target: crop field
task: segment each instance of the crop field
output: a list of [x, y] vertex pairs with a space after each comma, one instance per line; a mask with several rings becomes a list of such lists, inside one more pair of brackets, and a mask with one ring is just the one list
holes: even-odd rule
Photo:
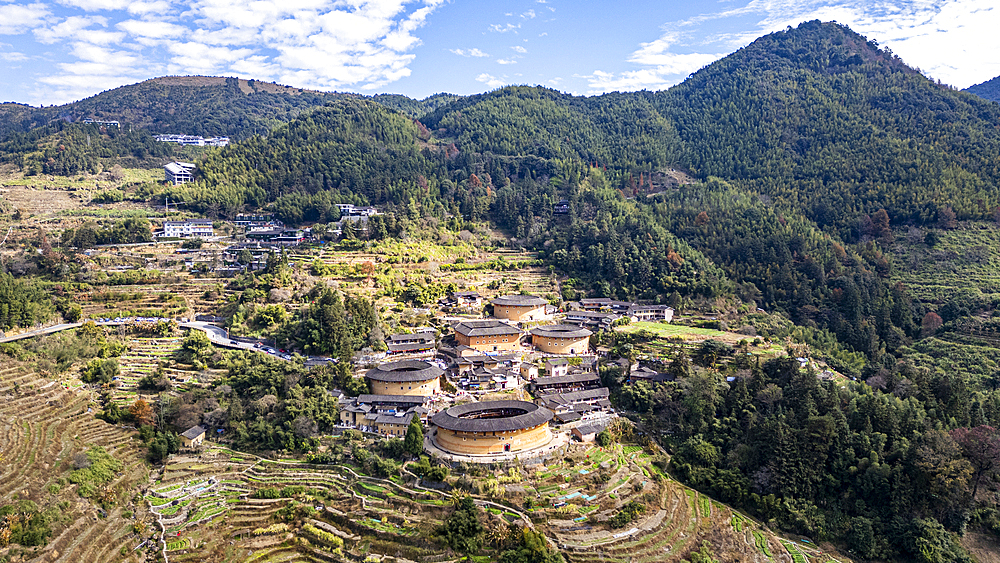
[[[0, 368], [0, 506], [25, 499], [34, 502], [42, 511], [51, 510], [57, 515], [49, 525], [52, 531], [51, 539], [44, 548], [25, 548], [14, 546], [0, 549], [0, 559], [25, 556], [39, 561], [75, 563], [102, 563], [106, 561], [142, 561], [146, 553], [133, 549], [149, 537], [150, 515], [144, 504], [135, 502], [134, 492], [148, 481], [149, 470], [143, 458], [144, 453], [133, 432], [95, 419], [89, 393], [82, 393], [61, 384], [35, 376], [24, 366], [5, 360]], [[110, 457], [121, 464], [121, 469], [106, 483], [74, 479], [74, 456], [101, 447]], [[94, 493], [84, 492], [90, 485], [97, 486]]]
[[[344, 466], [321, 466], [290, 462], [266, 461], [218, 447], [210, 447], [198, 457], [176, 457], [167, 465], [162, 479], [145, 497], [162, 526], [170, 561], [290, 561], [331, 561], [339, 549], [360, 560], [372, 552], [417, 560], [441, 554], [440, 548], [426, 539], [451, 509], [442, 502], [442, 493], [415, 489], [386, 480], [363, 476]], [[281, 492], [279, 498], [257, 498], [263, 489]]]
[[952, 296], [958, 294], [993, 296], [1000, 294], [1000, 227], [993, 223], [972, 222], [952, 230], [935, 230], [940, 240], [932, 247], [925, 243], [922, 236], [909, 236], [903, 232], [897, 232], [891, 250], [894, 266], [892, 276], [895, 281], [902, 282], [916, 298], [933, 303], [944, 304]]

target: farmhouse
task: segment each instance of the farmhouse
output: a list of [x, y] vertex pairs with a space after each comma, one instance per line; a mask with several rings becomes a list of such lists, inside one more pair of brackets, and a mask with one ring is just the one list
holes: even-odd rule
[[619, 314], [611, 312], [606, 312], [595, 310], [568, 311], [565, 318], [566, 323], [599, 330], [610, 330], [614, 322], [622, 317]]
[[576, 373], [568, 375], [550, 376], [536, 378], [532, 383], [533, 391], [540, 394], [551, 393], [561, 393], [586, 390], [601, 387], [600, 378], [597, 373]]
[[180, 435], [181, 445], [186, 448], [194, 448], [203, 444], [206, 432], [205, 428], [201, 426], [195, 426], [190, 428]]
[[397, 355], [426, 354], [435, 350], [435, 334], [432, 332], [422, 332], [413, 334], [396, 334], [389, 337], [386, 342], [388, 349], [388, 355]]
[[430, 400], [426, 397], [414, 396], [362, 394], [355, 398], [341, 397], [339, 403], [340, 423], [345, 426], [354, 427], [368, 431], [377, 431], [375, 426], [380, 416], [412, 413], [424, 420], [428, 412], [427, 405]]
[[448, 297], [440, 299], [439, 303], [445, 307], [456, 307], [464, 309], [480, 309], [484, 304], [484, 297], [477, 292], [473, 291], [457, 291], [451, 293]]
[[628, 310], [626, 314], [636, 321], [654, 321], [671, 322], [674, 311], [671, 307], [664, 305], [632, 305]]
[[518, 322], [540, 320], [546, 318], [546, 309], [547, 301], [539, 297], [528, 295], [509, 295], [495, 298], [492, 302], [494, 309], [493, 317]]
[[597, 434], [598, 434], [605, 429], [606, 425], [605, 421], [590, 421], [592, 422], [583, 423], [575, 427], [571, 431], [572, 435], [582, 442], [595, 442]]
[[600, 388], [566, 393], [559, 393], [543, 395], [537, 399], [537, 403], [553, 412], [555, 419], [559, 422], [570, 422], [584, 418], [588, 419], [610, 411], [609, 391], [605, 386]]
[[465, 346], [481, 352], [487, 352], [510, 351], [519, 349], [522, 334], [520, 330], [510, 325], [494, 319], [465, 321], [454, 326], [455, 338], [460, 346]]
[[635, 303], [624, 301], [618, 301], [607, 298], [583, 298], [578, 303], [580, 308], [586, 311], [608, 311], [620, 314], [626, 313]]
[[427, 397], [440, 392], [440, 378], [444, 371], [438, 367], [425, 361], [413, 360], [406, 360], [394, 362], [385, 363], [366, 372], [366, 377], [370, 383], [374, 395], [408, 395]]
[[377, 208], [370, 206], [356, 206], [352, 204], [336, 204], [341, 214], [341, 218], [360, 217], [367, 217], [377, 215]]
[[379, 415], [375, 420], [374, 424], [376, 433], [386, 437], [396, 437], [401, 438], [405, 436], [409, 425], [415, 415], [414, 411], [409, 411], [404, 413], [400, 413]]
[[164, 166], [165, 174], [165, 181], [177, 185], [184, 184], [193, 181], [193, 172], [195, 168], [195, 164], [180, 162], [171, 162]]
[[659, 372], [646, 366], [641, 366], [628, 372], [628, 383], [634, 383], [638, 381], [644, 381], [652, 383], [660, 383], [674, 380], [674, 376], [668, 373]]
[[433, 439], [436, 445], [446, 452], [474, 456], [527, 451], [546, 445], [552, 438], [548, 425], [554, 415], [547, 409], [526, 401], [489, 401], [470, 403], [453, 407], [434, 415], [430, 421], [438, 429]]
[[558, 354], [582, 354], [589, 351], [589, 338], [592, 334], [591, 330], [573, 325], [557, 324], [533, 328], [530, 332], [532, 336], [532, 344], [545, 353]]

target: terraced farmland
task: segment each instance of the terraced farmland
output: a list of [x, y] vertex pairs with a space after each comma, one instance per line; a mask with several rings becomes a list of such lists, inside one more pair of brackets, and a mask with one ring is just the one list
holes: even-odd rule
[[[169, 561], [325, 561], [336, 560], [334, 546], [322, 539], [332, 533], [342, 544], [342, 550], [354, 558], [363, 559], [367, 553], [396, 554], [414, 560], [441, 555], [443, 550], [428, 539], [450, 509], [441, 503], [442, 493], [410, 489], [403, 485], [357, 474], [347, 467], [272, 462], [213, 446], [198, 457], [176, 457], [168, 464], [161, 480], [145, 497], [160, 522]], [[282, 490], [280, 498], [256, 498], [256, 490]]]
[[[134, 491], [148, 481], [148, 472], [139, 443], [133, 438], [134, 432], [111, 425], [94, 418], [88, 393], [82, 393], [56, 382], [37, 377], [22, 365], [5, 361], [0, 368], [0, 505], [26, 499], [34, 502], [42, 509], [57, 507], [60, 517], [51, 523], [52, 538], [44, 548], [34, 548], [26, 552], [18, 545], [0, 549], [0, 560], [8, 555], [25, 554], [38, 561], [55, 562], [92, 562], [140, 560], [144, 553], [132, 550], [146, 538], [132, 530], [134, 523], [148, 521], [149, 513], [141, 504], [133, 504]], [[107, 486], [111, 499], [101, 508], [95, 501], [79, 496], [76, 486], [65, 481], [73, 468], [74, 456], [95, 446], [102, 447], [115, 459], [121, 462], [122, 468]]]

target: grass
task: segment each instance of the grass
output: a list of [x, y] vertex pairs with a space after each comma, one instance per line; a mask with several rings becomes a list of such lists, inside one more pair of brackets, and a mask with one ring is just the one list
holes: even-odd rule
[[644, 330], [654, 333], [657, 336], [662, 338], [677, 337], [684, 339], [689, 339], [702, 340], [710, 338], [718, 339], [731, 338], [738, 335], [717, 330], [691, 327], [682, 325], [656, 322], [650, 322], [640, 321], [621, 327], [620, 331], [629, 333], [638, 332]]

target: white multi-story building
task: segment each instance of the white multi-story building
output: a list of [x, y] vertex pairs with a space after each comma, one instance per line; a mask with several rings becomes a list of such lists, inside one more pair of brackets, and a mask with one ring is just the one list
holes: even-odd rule
[[195, 164], [180, 162], [172, 162], [164, 166], [165, 174], [165, 180], [175, 185], [179, 185], [194, 181], [193, 172], [195, 168]]
[[195, 219], [184, 221], [165, 221], [162, 237], [178, 237], [182, 238], [193, 237], [210, 237], [214, 235], [212, 220], [206, 219]]
[[206, 138], [199, 136], [166, 134], [164, 135], [158, 135], [154, 138], [160, 142], [172, 142], [184, 146], [216, 146], [220, 147], [229, 145], [230, 139], [223, 136]]

